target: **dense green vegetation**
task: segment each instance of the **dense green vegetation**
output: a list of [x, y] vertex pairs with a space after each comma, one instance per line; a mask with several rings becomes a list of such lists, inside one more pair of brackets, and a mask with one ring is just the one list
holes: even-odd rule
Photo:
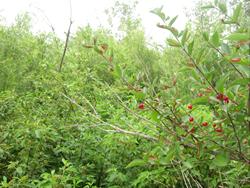
[[[160, 8], [152, 9], [152, 13], [159, 17], [159, 29], [171, 33], [163, 49], [155, 44], [149, 46], [140, 25], [140, 21], [132, 16], [133, 8], [120, 4], [116, 14], [121, 13], [121, 29], [125, 34], [121, 40], [117, 40], [109, 31], [104, 29], [94, 30], [89, 27], [85, 27], [70, 35], [65, 57], [61, 62], [65, 44], [52, 33], [33, 34], [30, 30], [30, 18], [26, 15], [19, 16], [13, 26], [0, 25], [0, 187], [36, 187], [49, 188], [72, 187], [107, 187], [111, 188], [130, 187], [249, 187], [250, 183], [249, 167], [250, 163], [250, 119], [249, 78], [250, 38], [248, 1], [233, 1], [226, 4], [217, 0], [205, 6], [198, 4], [195, 20], [182, 31], [174, 27], [175, 18], [169, 18]], [[59, 71], [60, 61], [63, 65]]]

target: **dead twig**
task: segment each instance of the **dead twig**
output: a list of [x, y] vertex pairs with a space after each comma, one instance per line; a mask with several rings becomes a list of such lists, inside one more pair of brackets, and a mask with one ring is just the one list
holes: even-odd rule
[[63, 52], [61, 59], [60, 65], [59, 66], [59, 70], [57, 71], [61, 72], [64, 61], [64, 60], [66, 53], [68, 45], [70, 35], [72, 23], [73, 23], [72, 18], [72, 11], [71, 0], [70, 1], [70, 21], [66, 37], [66, 39]]

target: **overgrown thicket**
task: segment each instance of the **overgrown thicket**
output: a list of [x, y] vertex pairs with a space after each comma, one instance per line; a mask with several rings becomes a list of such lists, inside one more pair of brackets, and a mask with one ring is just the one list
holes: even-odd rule
[[30, 30], [30, 19], [27, 15], [19, 16], [15, 24], [9, 27], [0, 24], [0, 187], [40, 187], [44, 188], [75, 187], [179, 187], [248, 187], [250, 183], [249, 172], [250, 159], [249, 134], [250, 130], [249, 71], [250, 38], [249, 21], [249, 1], [231, 1], [227, 3], [216, 0], [212, 3], [198, 6], [195, 21], [181, 31], [174, 27], [175, 18], [170, 18], [158, 7], [151, 12], [159, 17], [158, 28], [170, 33], [164, 49], [156, 45], [149, 45], [141, 28], [139, 20], [133, 18], [131, 7], [118, 3], [118, 12], [113, 10], [113, 14], [123, 13], [121, 17], [121, 27], [124, 37], [118, 41], [107, 29], [94, 30], [89, 27], [80, 28], [76, 33], [70, 35], [69, 41], [61, 72], [59, 68], [65, 43], [51, 33], [33, 34]]

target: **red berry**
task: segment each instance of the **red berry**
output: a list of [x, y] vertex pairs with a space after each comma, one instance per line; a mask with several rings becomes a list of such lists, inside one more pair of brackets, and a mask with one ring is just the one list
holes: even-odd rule
[[198, 97], [202, 97], [204, 95], [202, 93], [198, 93], [197, 95]]
[[215, 131], [219, 133], [223, 132], [223, 129], [221, 128], [216, 128]]
[[189, 107], [187, 108], [191, 110], [193, 107], [190, 103], [187, 107]]
[[207, 122], [203, 122], [202, 125], [203, 126], [207, 126], [209, 124]]
[[140, 109], [144, 109], [145, 106], [143, 102], [139, 104], [138, 107]]
[[218, 93], [220, 94], [217, 94], [216, 98], [221, 101], [223, 100], [224, 96], [222, 93]]
[[195, 128], [194, 127], [188, 132], [193, 133], [195, 132]]
[[233, 58], [229, 61], [233, 63], [234, 63], [242, 61], [241, 60], [241, 58]]
[[192, 118], [191, 116], [189, 119], [190, 122], [193, 122], [194, 120], [193, 116]]
[[214, 129], [217, 125], [215, 124], [213, 124]]
[[226, 96], [223, 97], [224, 103], [229, 103], [229, 98]]

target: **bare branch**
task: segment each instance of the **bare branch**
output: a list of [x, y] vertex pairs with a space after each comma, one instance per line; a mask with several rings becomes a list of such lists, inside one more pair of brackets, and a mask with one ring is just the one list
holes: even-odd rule
[[[152, 136], [147, 135], [143, 133], [138, 132], [134, 132], [122, 129], [116, 125], [114, 125], [110, 123], [106, 122], [103, 120], [98, 116], [91, 113], [88, 114], [90, 115], [97, 120], [101, 121], [104, 124], [109, 126], [113, 128], [115, 130], [103, 130], [107, 132], [111, 132], [122, 133], [132, 135], [141, 137], [145, 139], [153, 141], [157, 141], [158, 139]], [[79, 108], [85, 111], [85, 109], [80, 105], [73, 99], [72, 99], [63, 93], [62, 94], [62, 95]]]
[[134, 132], [121, 129], [117, 127], [112, 127], [116, 129], [114, 130], [105, 130], [106, 132], [121, 133], [122, 133], [135, 136], [141, 137], [148, 140], [153, 141], [157, 141], [158, 139], [154, 137], [138, 132]]
[[64, 59], [66, 54], [67, 49], [70, 35], [72, 23], [73, 23], [72, 18], [72, 11], [71, 0], [70, 1], [70, 21], [68, 29], [65, 43], [63, 53], [61, 59], [61, 61], [59, 67], [59, 72], [61, 72], [63, 63], [64, 63]]

